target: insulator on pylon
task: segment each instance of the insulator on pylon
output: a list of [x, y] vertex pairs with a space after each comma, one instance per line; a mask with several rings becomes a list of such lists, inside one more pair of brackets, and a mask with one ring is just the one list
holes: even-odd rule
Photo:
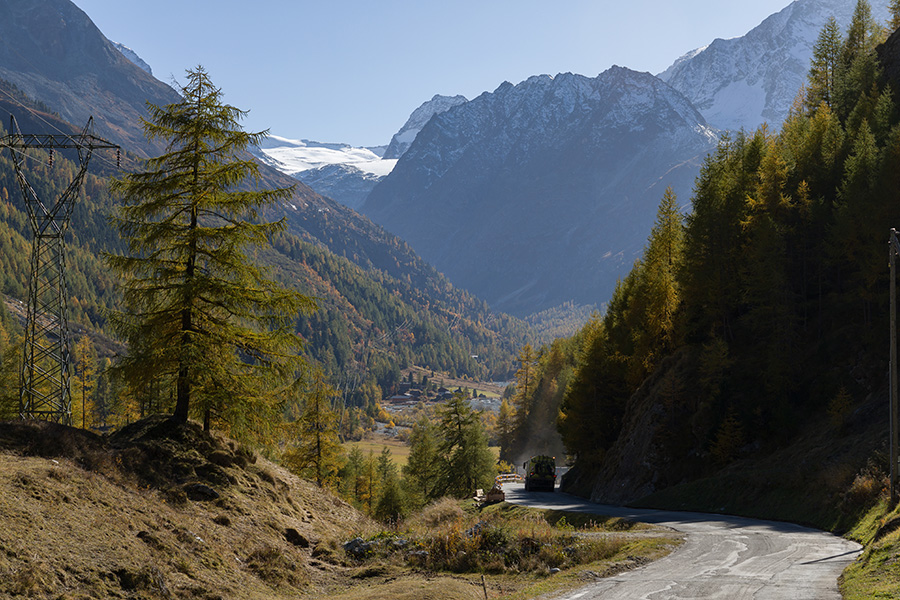
[[53, 150], [51, 147], [49, 150], [49, 166], [52, 167], [53, 165]]
[[116, 161], [117, 165], [117, 169], [120, 169], [121, 167], [121, 152], [119, 148], [117, 148], [117, 159]]

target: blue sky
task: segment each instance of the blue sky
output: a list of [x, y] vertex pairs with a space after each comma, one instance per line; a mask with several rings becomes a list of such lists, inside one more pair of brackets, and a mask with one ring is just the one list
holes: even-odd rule
[[182, 79], [184, 70], [201, 63], [224, 93], [226, 102], [251, 111], [244, 124], [248, 130], [268, 129], [279, 136], [358, 145], [386, 144], [416, 107], [436, 94], [462, 94], [470, 99], [507, 81], [517, 83], [534, 74], [568, 72], [594, 76], [614, 64], [657, 74], [682, 54], [716, 39], [740, 36], [789, 4], [789, 0], [760, 0], [737, 3], [714, 0], [561, 0], [557, 2], [522, 0], [260, 0], [73, 0], [109, 38], [133, 48], [153, 69], [155, 77], [167, 82]]

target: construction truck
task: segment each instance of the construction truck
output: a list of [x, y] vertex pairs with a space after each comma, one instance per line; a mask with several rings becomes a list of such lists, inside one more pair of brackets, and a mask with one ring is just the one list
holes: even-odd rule
[[539, 455], [531, 458], [523, 464], [525, 471], [525, 491], [554, 491], [556, 478], [556, 470], [555, 457], [543, 455]]

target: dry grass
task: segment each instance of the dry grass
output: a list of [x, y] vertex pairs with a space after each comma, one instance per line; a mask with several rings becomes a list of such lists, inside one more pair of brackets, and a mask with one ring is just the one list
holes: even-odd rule
[[[350, 530], [366, 529], [368, 521], [345, 503], [261, 458], [254, 463], [233, 442], [207, 437], [194, 425], [183, 431], [163, 431], [168, 425], [155, 421], [141, 431], [130, 431], [111, 440], [50, 424], [0, 423], [0, 598], [224, 598], [261, 599], [295, 598], [340, 579], [341, 575], [312, 557], [316, 545], [323, 539], [349, 536]], [[200, 485], [219, 496], [190, 500], [192, 486]]]
[[[616, 539], [619, 534], [595, 536], [561, 520], [561, 514], [550, 517], [518, 508], [476, 510], [453, 501], [438, 502], [408, 521], [403, 532], [378, 532], [374, 524], [344, 502], [239, 447], [231, 440], [207, 436], [196, 426], [176, 427], [162, 419], [150, 419], [106, 438], [50, 424], [0, 423], [0, 597], [72, 600], [119, 598], [280, 600], [290, 598], [469, 600], [485, 597], [480, 574], [487, 574], [485, 586], [491, 598], [585, 583], [579, 572], [548, 577], [549, 569], [593, 561], [581, 567], [594, 574], [610, 574], [667, 553], [676, 542], [670, 538]], [[377, 542], [366, 556], [349, 555], [343, 545], [357, 535]]]
[[[395, 531], [385, 531], [360, 542], [356, 548], [348, 549], [348, 553], [365, 572], [371, 575], [381, 575], [385, 565], [406, 565], [432, 572], [456, 573], [525, 574], [532, 576], [545, 576], [556, 570], [612, 559], [634, 544], [635, 538], [626, 534], [632, 529], [648, 530], [649, 526], [630, 524], [620, 520], [610, 524], [603, 523], [601, 518], [578, 527], [568, 523], [566, 515], [502, 504], [489, 510], [467, 512], [455, 500], [443, 499], [432, 504], [405, 522]], [[548, 521], [548, 515], [555, 519], [555, 525]], [[657, 535], [667, 537], [657, 528]]]
[[345, 451], [349, 451], [352, 447], [357, 447], [362, 451], [364, 456], [368, 456], [370, 452], [376, 457], [380, 454], [385, 446], [390, 451], [391, 458], [400, 469], [408, 462], [408, 458], [410, 451], [410, 447], [405, 443], [396, 439], [381, 436], [376, 438], [375, 436], [356, 442], [348, 442], [344, 444]]
[[581, 587], [592, 581], [638, 567], [667, 554], [681, 543], [681, 537], [661, 528], [597, 516], [539, 510], [505, 504], [481, 508], [470, 502], [443, 499], [430, 505], [393, 530], [380, 532], [359, 540], [354, 550], [337, 549], [349, 566], [355, 566], [356, 586], [346, 593], [332, 592], [327, 598], [376, 600], [409, 599], [461, 600], [489, 598], [524, 599], [553, 596], [563, 590]]
[[442, 576], [402, 576], [392, 581], [387, 581], [368, 586], [364, 585], [355, 587], [348, 591], [328, 596], [329, 600], [484, 600], [483, 590], [479, 581], [469, 581]]

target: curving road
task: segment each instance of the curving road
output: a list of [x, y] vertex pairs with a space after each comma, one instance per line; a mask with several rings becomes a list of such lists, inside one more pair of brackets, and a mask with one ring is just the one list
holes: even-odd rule
[[686, 542], [669, 556], [644, 567], [608, 578], [561, 596], [559, 600], [685, 600], [689, 599], [756, 600], [840, 600], [837, 581], [843, 569], [856, 559], [861, 549], [858, 544], [826, 533], [792, 524], [709, 514], [634, 509], [596, 504], [567, 494], [543, 492], [525, 492], [522, 484], [503, 484], [507, 501], [536, 507], [616, 516], [670, 527], [684, 534]]

